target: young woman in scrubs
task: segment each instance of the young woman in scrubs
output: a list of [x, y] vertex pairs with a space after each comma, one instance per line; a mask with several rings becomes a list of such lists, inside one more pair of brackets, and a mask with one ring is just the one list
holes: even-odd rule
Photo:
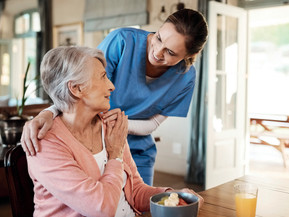
[[[153, 178], [155, 157], [157, 152], [155, 142], [150, 134], [169, 116], [186, 117], [190, 104], [195, 84], [196, 73], [193, 64], [197, 56], [203, 48], [207, 40], [208, 34], [208, 28], [205, 19], [199, 12], [189, 9], [184, 9], [171, 14], [157, 32], [153, 33], [138, 29], [130, 28], [121, 28], [111, 32], [100, 44], [97, 48], [103, 51], [107, 62], [106, 72], [109, 78], [113, 83], [115, 87], [115, 91], [110, 95], [111, 110], [103, 114], [103, 118], [104, 122], [113, 120], [122, 109], [129, 118], [128, 122], [129, 128], [128, 141], [133, 158], [135, 161], [139, 172], [145, 183], [152, 186]], [[23, 132], [21, 141], [23, 149], [28, 155], [33, 155], [39, 150], [38, 139], [42, 138], [50, 128], [52, 124], [52, 117], [51, 112], [53, 112], [55, 117], [59, 112], [51, 110], [39, 113], [39, 115], [25, 125]]]

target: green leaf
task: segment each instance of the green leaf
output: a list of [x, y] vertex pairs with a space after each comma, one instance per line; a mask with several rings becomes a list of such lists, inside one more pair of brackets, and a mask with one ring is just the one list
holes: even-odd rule
[[27, 99], [27, 97], [25, 97], [26, 92], [28, 88], [29, 84], [27, 86], [26, 83], [28, 74], [30, 67], [30, 63], [29, 61], [26, 69], [24, 78], [23, 83], [23, 91], [21, 101], [19, 106], [18, 97], [17, 100], [17, 112], [18, 116], [22, 116], [23, 111], [25, 103]]

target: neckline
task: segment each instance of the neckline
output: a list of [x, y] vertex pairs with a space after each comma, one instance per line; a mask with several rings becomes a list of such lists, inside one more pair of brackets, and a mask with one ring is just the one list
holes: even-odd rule
[[[66, 131], [66, 135], [69, 134], [70, 136], [74, 141], [79, 146], [87, 152], [93, 155], [94, 155], [92, 151], [91, 151], [76, 138], [68, 128], [63, 121], [58, 115], [55, 119], [57, 121], [58, 118], [58, 122], [62, 125], [62, 128]], [[101, 136], [102, 144], [103, 148], [102, 149], [99, 153], [105, 149], [104, 133], [104, 129], [102, 121], [101, 123]]]

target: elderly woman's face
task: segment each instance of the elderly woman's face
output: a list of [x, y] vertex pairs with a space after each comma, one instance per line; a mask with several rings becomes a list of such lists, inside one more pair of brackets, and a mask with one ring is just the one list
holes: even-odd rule
[[150, 41], [148, 47], [148, 59], [151, 64], [155, 66], [172, 66], [178, 63], [186, 57], [187, 51], [185, 45], [185, 36], [181, 34], [176, 31], [174, 25], [170, 23], [165, 23], [153, 36]]
[[100, 61], [96, 58], [91, 58], [88, 63], [86, 70], [90, 70], [90, 83], [86, 89], [82, 99], [83, 100], [85, 105], [92, 108], [93, 110], [100, 111], [105, 111], [109, 110], [110, 106], [109, 99], [111, 93], [115, 88], [111, 81], [107, 78], [106, 72], [104, 67]]

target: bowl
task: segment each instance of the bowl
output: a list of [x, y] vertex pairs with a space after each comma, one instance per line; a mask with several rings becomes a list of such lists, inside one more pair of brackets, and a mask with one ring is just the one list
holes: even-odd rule
[[186, 201], [189, 205], [179, 206], [166, 206], [158, 204], [158, 203], [162, 198], [166, 196], [171, 196], [169, 195], [173, 192], [166, 192], [158, 194], [157, 194], [151, 197], [150, 200], [150, 208], [151, 216], [154, 217], [197, 217], [198, 213], [199, 199], [196, 195], [190, 193], [182, 192], [174, 192], [178, 194], [179, 198], [181, 198]]

